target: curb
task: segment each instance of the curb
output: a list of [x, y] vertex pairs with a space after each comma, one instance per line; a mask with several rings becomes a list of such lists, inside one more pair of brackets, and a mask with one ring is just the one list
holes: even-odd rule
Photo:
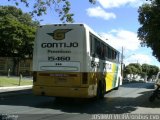
[[11, 92], [19, 91], [24, 90], [31, 89], [32, 87], [32, 85], [27, 85], [25, 86], [21, 86], [7, 87], [0, 87], [0, 93]]
[[147, 83], [143, 81], [136, 81], [132, 80], [134, 81], [122, 81], [122, 86], [124, 84], [137, 83]]
[[28, 85], [26, 86], [21, 86], [7, 87], [0, 87], [0, 99], [3, 99], [5, 97], [11, 97], [19, 95], [27, 95], [32, 93], [32, 89], [31, 91], [32, 87], [32, 85]]

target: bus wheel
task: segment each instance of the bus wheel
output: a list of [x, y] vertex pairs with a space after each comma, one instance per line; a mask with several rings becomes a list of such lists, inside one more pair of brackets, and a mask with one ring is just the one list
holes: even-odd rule
[[97, 99], [103, 99], [105, 94], [105, 85], [101, 82], [99, 82], [97, 89]]

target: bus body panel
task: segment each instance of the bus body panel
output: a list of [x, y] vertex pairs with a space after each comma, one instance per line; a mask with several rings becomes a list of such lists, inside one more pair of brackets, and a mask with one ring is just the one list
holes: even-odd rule
[[[97, 79], [97, 84], [98, 82], [98, 80], [103, 80], [104, 78], [106, 85], [106, 92], [111, 90], [119, 86], [120, 85], [122, 85], [121, 68], [121, 66], [120, 61], [111, 61], [110, 59], [106, 60], [103, 59], [103, 60], [96, 56], [93, 56], [91, 55], [92, 53], [93, 46], [95, 46], [95, 43], [91, 43], [91, 41], [93, 42], [92, 38], [88, 38], [87, 43], [88, 41], [87, 46], [87, 50], [88, 54], [87, 56], [88, 58], [86, 60], [89, 65], [90, 62], [90, 66], [89, 66], [87, 71], [94, 72], [96, 77], [94, 77], [94, 78], [90, 80], [93, 81], [95, 80], [93, 79]], [[105, 43], [108, 42], [104, 40], [99, 37], [100, 38], [98, 38], [99, 34], [98, 36], [94, 31], [93, 32], [90, 28], [87, 33], [90, 35], [87, 35], [91, 37], [95, 36], [94, 38], [94, 39], [97, 38], [95, 39], [100, 39], [103, 40], [101, 41]], [[95, 47], [94, 50], [96, 49]], [[98, 50], [100, 50], [99, 48]], [[92, 65], [93, 63], [93, 67]]]
[[37, 95], [55, 96], [60, 97], [73, 97], [88, 98], [93, 97], [97, 95], [97, 88], [100, 80], [104, 80], [106, 85], [105, 84], [106, 89], [104, 90], [108, 91], [118, 86], [119, 78], [121, 81], [120, 68], [120, 64], [118, 63], [106, 60], [102, 60], [98, 58], [91, 55], [91, 47], [90, 33], [91, 33], [97, 36], [90, 28], [83, 24], [59, 24], [55, 25], [46, 25], [42, 26], [37, 30], [34, 49], [33, 62], [34, 79], [33, 90], [34, 94]]
[[[84, 31], [84, 27], [79, 25], [80, 26], [72, 25], [46, 25], [39, 27], [39, 29], [37, 31], [36, 40], [35, 41], [33, 63], [33, 71], [67, 71], [65, 72], [73, 71], [78, 72], [82, 71], [83, 67], [83, 54], [84, 50], [83, 48], [84, 46], [83, 41], [85, 40]], [[78, 53], [78, 57], [77, 55]]]
[[107, 84], [106, 85], [106, 91], [108, 91], [116, 87], [118, 87], [118, 78], [119, 80], [118, 76], [119, 78], [119, 73], [118, 68], [119, 70], [119, 65], [118, 65], [114, 63], [112, 65], [112, 71], [110, 72], [106, 72], [106, 76], [105, 79]]

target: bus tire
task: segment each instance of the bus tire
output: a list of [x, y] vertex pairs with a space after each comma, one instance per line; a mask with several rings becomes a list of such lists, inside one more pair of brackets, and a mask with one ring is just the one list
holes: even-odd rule
[[99, 99], [103, 99], [105, 94], [105, 83], [100, 81], [97, 88], [97, 94], [96, 98]]

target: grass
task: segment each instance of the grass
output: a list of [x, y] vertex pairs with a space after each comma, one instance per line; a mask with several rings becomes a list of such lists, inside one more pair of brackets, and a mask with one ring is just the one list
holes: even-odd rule
[[[15, 86], [19, 86], [19, 77], [6, 77], [2, 76], [4, 77], [0, 76], [0, 87], [4, 87]], [[27, 85], [33, 85], [33, 83], [32, 78], [28, 79], [29, 78], [25, 79], [27, 78], [22, 78], [20, 82], [20, 86]]]

